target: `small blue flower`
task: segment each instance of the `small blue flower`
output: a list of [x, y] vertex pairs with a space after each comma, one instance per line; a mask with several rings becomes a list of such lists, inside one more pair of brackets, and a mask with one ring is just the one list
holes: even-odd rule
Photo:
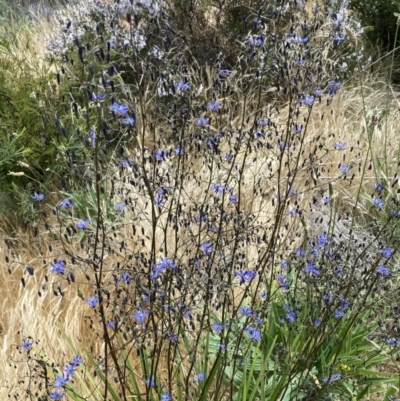
[[157, 161], [163, 161], [168, 155], [168, 151], [166, 150], [155, 150], [154, 153]]
[[323, 233], [319, 235], [317, 239], [317, 244], [319, 248], [325, 247], [329, 244], [329, 240], [328, 236], [324, 233]]
[[374, 183], [373, 185], [372, 183], [372, 187], [379, 193], [382, 193], [384, 189], [384, 184], [382, 183], [377, 183], [379, 184]]
[[130, 108], [126, 105], [115, 102], [114, 102], [110, 109], [111, 109], [111, 111], [119, 115], [123, 116], [127, 114], [129, 109]]
[[291, 209], [288, 213], [290, 214], [288, 215], [296, 216], [300, 215], [300, 211], [297, 209]]
[[204, 242], [200, 244], [200, 245], [205, 255], [209, 255], [213, 250], [213, 244], [209, 242]]
[[99, 301], [99, 297], [97, 296], [92, 296], [87, 299], [85, 299], [85, 300], [89, 306], [93, 309], [94, 309]]
[[86, 219], [88, 220], [81, 220], [76, 223], [76, 227], [80, 229], [86, 229], [88, 226], [90, 222], [90, 219]]
[[392, 338], [393, 339], [387, 339], [386, 342], [388, 344], [394, 348], [397, 348], [398, 345], [398, 341], [397, 340]]
[[285, 306], [286, 316], [287, 320], [291, 323], [293, 323], [294, 322], [296, 318], [296, 314], [294, 310], [290, 305], [286, 304]]
[[236, 194], [231, 195], [229, 199], [229, 202], [232, 203], [237, 203], [238, 201], [238, 194], [234, 193]]
[[35, 200], [40, 201], [44, 200], [45, 196], [45, 194], [41, 193], [34, 192], [33, 196], [32, 194], [31, 197], [31, 198]]
[[320, 270], [316, 267], [312, 261], [307, 261], [307, 266], [306, 264], [305, 272], [308, 273], [316, 275], [318, 275], [320, 274]]
[[161, 399], [160, 401], [171, 401], [172, 399], [172, 398], [169, 392], [164, 392], [166, 393], [162, 394]]
[[306, 37], [303, 38], [299, 36], [296, 36], [292, 38], [295, 43], [306, 43], [309, 39], [310, 38]]
[[286, 290], [289, 290], [289, 284], [287, 282], [286, 278], [284, 274], [278, 274], [277, 279], [278, 282], [280, 286], [280, 288], [282, 288]]
[[222, 195], [224, 190], [224, 186], [219, 183], [213, 183], [212, 185], [211, 183], [211, 187], [218, 195]]
[[116, 322], [112, 320], [108, 320], [107, 323], [107, 328], [114, 329], [115, 329], [116, 325]]
[[131, 274], [128, 272], [122, 272], [121, 276], [123, 281], [124, 281], [125, 284], [129, 285], [131, 282]]
[[261, 340], [261, 330], [257, 328], [250, 326], [249, 326], [245, 328], [245, 330], [249, 335], [250, 339], [251, 339], [255, 341], [260, 342]]
[[392, 256], [393, 252], [393, 249], [389, 248], [384, 248], [380, 250], [379, 253], [381, 253], [384, 257], [388, 259]]
[[123, 161], [119, 161], [118, 164], [122, 167], [130, 167], [131, 165], [129, 161], [127, 160], [121, 160]]
[[97, 136], [97, 134], [93, 131], [91, 130], [89, 133], [90, 144], [92, 148], [95, 148], [95, 142], [96, 144], [95, 140]]
[[333, 381], [340, 380], [342, 377], [340, 373], [335, 373], [330, 376], [330, 378], [329, 380], [329, 376], [326, 376], [321, 380], [325, 383], [329, 383], [330, 385]]
[[254, 315], [254, 313], [250, 307], [246, 306], [241, 306], [239, 309], [239, 313], [249, 318], [253, 317]]
[[304, 95], [300, 101], [301, 104], [306, 104], [310, 106], [312, 106], [314, 102], [315, 98], [316, 97], [312, 96], [305, 95], [305, 97]]
[[334, 34], [332, 38], [335, 44], [336, 45], [338, 46], [343, 40], [344, 42], [345, 37], [338, 34]]
[[155, 382], [154, 377], [152, 377], [150, 378], [145, 380], [145, 381], [147, 385], [147, 386], [151, 387], [155, 387]]
[[317, 328], [318, 327], [322, 324], [322, 320], [320, 319], [315, 319], [314, 324]]
[[197, 125], [201, 126], [203, 125], [207, 125], [209, 122], [210, 121], [206, 118], [204, 117], [200, 117], [202, 118], [197, 119]]
[[76, 355], [71, 363], [72, 366], [76, 367], [83, 363], [83, 362], [82, 358], [78, 355]]
[[224, 157], [224, 158], [227, 162], [231, 162], [233, 159], [233, 155], [231, 154], [226, 154]]
[[133, 117], [128, 116], [126, 117], [125, 117], [120, 120], [122, 124], [132, 126], [135, 124], [135, 118]]
[[64, 208], [69, 208], [73, 206], [73, 204], [71, 200], [67, 198], [68, 199], [65, 199], [61, 201], [60, 200], [59, 207]]
[[345, 148], [346, 144], [345, 142], [340, 142], [342, 141], [335, 143], [334, 145], [334, 149], [339, 150], [343, 150]]
[[33, 342], [31, 340], [27, 339], [23, 339], [21, 346], [24, 351], [28, 351], [32, 349]]
[[378, 198], [374, 198], [372, 202], [374, 202], [372, 203], [380, 209], [384, 209], [383, 208], [385, 204], [384, 201]]
[[282, 149], [286, 149], [290, 146], [284, 141], [280, 141], [279, 145]]
[[330, 199], [328, 197], [324, 197], [323, 196], [322, 201], [325, 205], [330, 203]]
[[336, 79], [335, 80], [331, 82], [330, 86], [328, 88], [329, 95], [332, 96], [336, 94], [339, 89], [341, 85], [341, 82]]
[[213, 112], [217, 111], [218, 110], [222, 107], [222, 103], [218, 102], [209, 102], [208, 104], [208, 108]]
[[65, 376], [57, 375], [55, 380], [54, 383], [55, 388], [58, 390], [69, 382], [69, 377]]
[[313, 92], [314, 95], [316, 96], [320, 96], [323, 92], [323, 90], [319, 88], [316, 88]]
[[223, 77], [229, 77], [232, 73], [231, 71], [227, 70], [220, 70], [219, 75]]
[[250, 282], [253, 280], [257, 273], [256, 271], [244, 270], [240, 270], [242, 271], [237, 271], [235, 274], [238, 279], [240, 280], [240, 284], [244, 284], [246, 282]]
[[64, 367], [64, 371], [65, 375], [69, 377], [69, 376], [73, 376], [75, 373], [75, 368], [72, 364], [68, 364]]
[[377, 273], [384, 276], [390, 276], [391, 274], [390, 270], [385, 266], [383, 265], [379, 265], [378, 270], [377, 268]]
[[174, 87], [179, 91], [185, 90], [188, 91], [190, 90], [190, 84], [186, 82], [181, 81]]
[[212, 327], [213, 325], [213, 330], [215, 334], [219, 334], [220, 333], [224, 330], [225, 326], [222, 324], [217, 322], [213, 322]]
[[269, 120], [265, 118], [263, 118], [259, 120], [258, 123], [259, 125], [264, 126], [268, 126], [269, 124]]
[[134, 313], [133, 316], [137, 322], [142, 324], [145, 320], [149, 314], [149, 311], [145, 310], [142, 310], [142, 308], [138, 307], [137, 306], [138, 312]]
[[345, 314], [342, 310], [338, 309], [335, 309], [334, 314], [335, 318], [341, 318], [345, 316]]
[[65, 272], [65, 261], [58, 259], [56, 263], [51, 263], [51, 266], [50, 273], [57, 273], [64, 274]]
[[63, 398], [66, 394], [64, 393], [62, 393], [55, 391], [50, 394], [50, 398], [53, 400], [59, 400]]
[[342, 173], [347, 174], [350, 170], [350, 166], [348, 165], [342, 165], [339, 169]]
[[115, 210], [120, 211], [124, 210], [126, 206], [126, 204], [124, 203], [119, 203], [114, 205]]
[[195, 380], [198, 381], [204, 381], [205, 379], [205, 373], [203, 372], [198, 373], [195, 377]]
[[303, 249], [299, 247], [299, 248], [296, 249], [296, 254], [295, 252], [296, 257], [300, 257], [305, 255], [306, 253]]
[[178, 144], [175, 150], [175, 154], [178, 155], [183, 155], [185, 153], [184, 150], [180, 144]]
[[300, 124], [295, 124], [293, 128], [293, 132], [298, 133], [300, 133], [302, 130], [302, 125]]
[[289, 263], [285, 260], [281, 260], [280, 263], [280, 265], [283, 269], [287, 269], [289, 265]]

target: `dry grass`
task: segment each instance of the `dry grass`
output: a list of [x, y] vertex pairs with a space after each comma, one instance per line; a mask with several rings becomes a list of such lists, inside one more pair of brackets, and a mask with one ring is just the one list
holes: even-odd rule
[[[398, 110], [399, 94], [386, 91], [384, 83], [371, 76], [364, 83], [364, 102], [361, 96], [360, 87], [355, 83], [342, 89], [329, 106], [325, 103], [315, 104], [304, 141], [313, 146], [320, 144], [320, 136], [325, 138], [323, 147], [332, 150], [334, 143], [341, 141], [348, 143], [343, 151], [329, 151], [323, 161], [317, 163], [319, 170], [313, 172], [306, 168], [300, 171], [293, 186], [299, 193], [296, 202], [311, 230], [316, 229], [313, 225], [316, 209], [328, 221], [325, 211], [313, 205], [313, 197], [325, 190], [327, 182], [332, 182], [341, 212], [352, 212], [360, 186], [362, 195], [372, 194], [371, 184], [375, 182], [375, 172], [380, 176], [386, 174], [389, 182], [396, 173], [398, 162], [400, 114]], [[51, 291], [44, 291], [41, 298], [37, 294], [42, 285], [44, 275], [49, 266], [42, 261], [48, 262], [64, 251], [61, 246], [55, 246], [51, 253], [44, 245], [49, 237], [37, 239], [31, 237], [32, 233], [19, 233], [14, 241], [6, 241], [13, 246], [7, 246], [3, 240], [0, 253], [13, 261], [6, 264], [4, 257], [0, 262], [0, 285], [3, 290], [0, 313], [0, 358], [4, 361], [11, 361], [17, 345], [21, 343], [21, 332], [24, 336], [31, 335], [42, 340], [38, 346], [49, 359], [64, 363], [73, 356], [58, 328], [57, 321], [61, 322], [68, 334], [73, 340], [95, 345], [98, 340], [96, 332], [90, 329], [84, 318], [88, 311], [88, 306], [72, 291], [66, 290], [64, 296], [53, 296]], [[257, 197], [254, 193], [256, 186], [254, 176], [264, 176], [266, 186], [269, 176], [276, 176], [279, 160], [271, 154], [266, 154], [255, 162], [247, 163], [243, 192], [243, 205], [249, 211], [258, 211], [258, 223], [265, 224], [275, 217], [276, 206], [272, 206], [272, 200], [276, 194], [276, 189], [272, 186], [268, 197]], [[31, 26], [21, 29], [17, 37], [18, 42], [12, 50], [35, 62], [39, 62], [44, 46], [43, 36], [51, 29], [51, 24], [41, 20], [40, 28]], [[301, 227], [298, 219], [286, 216], [287, 226], [282, 228], [282, 249], [298, 246], [306, 233]], [[0, 377], [7, 378], [0, 388], [0, 397], [5, 400], [9, 390], [17, 384], [18, 376], [24, 373], [24, 365], [3, 363], [0, 367]], [[367, 221], [373, 213], [369, 197], [361, 197], [357, 205], [359, 222]], [[192, 180], [185, 189], [193, 202], [198, 202], [204, 195], [205, 189]], [[366, 128], [373, 130], [369, 159], [375, 159], [374, 163], [368, 159], [366, 174], [361, 183], [361, 177], [368, 147]], [[36, 275], [28, 278], [25, 288], [21, 286], [20, 275], [27, 265], [34, 267]], [[343, 179], [338, 172], [339, 164], [348, 164], [353, 166], [348, 178], [354, 173], [354, 179]], [[137, 252], [146, 248], [133, 237], [126, 245], [130, 252]], [[151, 213], [145, 199], [139, 199], [137, 204], [143, 215]], [[254, 265], [257, 261], [257, 249], [249, 249], [249, 258]], [[385, 164], [385, 157], [389, 167], [388, 172], [378, 169], [376, 159]], [[111, 267], [119, 256], [109, 255], [105, 262]], [[150, 221], [143, 220], [141, 224], [147, 233], [151, 232]], [[281, 123], [284, 128], [287, 109], [281, 109]], [[196, 168], [199, 175], [206, 171], [207, 166], [199, 164]], [[156, 236], [159, 241], [156, 249], [162, 248], [163, 238]], [[175, 245], [172, 236], [168, 244], [172, 249]], [[159, 228], [161, 233], [165, 224], [161, 219]], [[82, 282], [82, 288], [86, 296], [90, 295]], [[387, 101], [391, 112], [386, 119]], [[312, 183], [314, 178], [317, 183], [316, 190]], [[389, 145], [386, 150], [382, 148], [385, 142]], [[293, 233], [300, 233], [297, 238], [293, 238]], [[322, 225], [318, 229], [322, 231], [327, 228]], [[310, 191], [307, 182], [315, 189]], [[395, 197], [397, 188], [392, 188]], [[368, 169], [370, 162], [373, 167]]]

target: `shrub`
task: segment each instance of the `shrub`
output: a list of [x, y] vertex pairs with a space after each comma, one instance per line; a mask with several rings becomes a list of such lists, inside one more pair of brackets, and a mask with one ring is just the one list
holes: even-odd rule
[[[174, 34], [174, 10], [154, 1], [104, 3], [91, 0], [66, 13], [56, 13], [56, 27], [49, 40], [49, 55], [60, 62], [56, 80], [64, 98], [65, 112], [56, 110], [57, 146], [69, 161], [68, 179], [56, 202], [47, 201], [45, 190], [30, 195], [46, 218], [36, 222], [38, 249], [45, 245], [50, 254], [41, 273], [31, 260], [27, 267], [15, 258], [8, 261], [22, 268], [21, 284], [28, 286], [33, 275], [40, 283], [39, 296], [65, 296], [69, 287], [76, 288], [89, 322], [92, 337], [89, 344], [70, 337], [60, 328], [74, 355], [64, 361], [52, 361], [34, 337], [24, 337], [19, 349], [30, 373], [19, 385], [28, 396], [95, 400], [248, 399], [290, 400], [297, 399], [357, 399], [384, 390], [384, 384], [397, 384], [395, 375], [373, 371], [371, 367], [389, 360], [393, 350], [381, 341], [378, 349], [368, 336], [375, 335], [380, 304], [373, 296], [383, 290], [396, 272], [393, 248], [377, 233], [357, 234], [355, 213], [348, 217], [339, 208], [345, 191], [353, 194], [356, 210], [370, 161], [372, 140], [368, 130], [365, 149], [343, 136], [310, 130], [329, 112], [342, 87], [341, 53], [343, 21], [337, 25], [334, 10], [316, 9], [311, 16], [300, 1], [287, 2], [286, 7], [262, 4], [259, 10], [248, 9], [253, 30], [237, 45], [235, 62], [221, 55], [208, 66], [198, 61]], [[392, 210], [383, 229], [397, 227], [398, 201], [378, 195], [368, 205], [377, 215]], [[279, 17], [288, 24], [274, 28]], [[84, 195], [74, 185], [85, 183]], [[48, 202], [55, 217], [49, 218]], [[67, 175], [64, 165], [57, 171]]]

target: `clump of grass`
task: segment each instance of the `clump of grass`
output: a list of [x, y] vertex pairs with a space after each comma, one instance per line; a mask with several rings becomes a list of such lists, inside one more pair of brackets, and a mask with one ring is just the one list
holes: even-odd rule
[[[350, 107], [343, 108], [349, 92], [343, 91], [343, 59], [357, 58], [345, 41], [346, 18], [335, 19], [346, 3], [337, 2], [338, 11], [322, 7], [311, 12], [299, 1], [246, 8], [250, 31], [236, 43], [234, 59], [221, 53], [209, 64], [197, 59], [189, 47], [182, 47], [181, 23], [170, 18], [180, 10], [157, 2], [93, 2], [55, 15], [55, 28], [49, 38], [48, 49], [57, 69], [55, 79], [64, 109], [55, 108], [55, 141], [61, 163], [53, 172], [63, 178], [62, 190], [50, 193], [45, 186], [28, 195], [41, 216], [32, 227], [32, 242], [38, 256], [28, 261], [14, 248], [6, 260], [12, 281], [18, 278], [29, 297], [36, 283], [42, 302], [60, 302], [53, 310], [75, 306], [87, 317], [92, 339], [80, 336], [61, 326], [60, 330], [71, 354], [51, 355], [41, 334], [23, 329], [16, 372], [26, 377], [10, 395], [17, 396], [102, 400], [267, 399], [273, 400], [360, 399], [385, 390], [387, 398], [395, 393], [398, 382], [395, 374], [373, 370], [377, 365], [388, 362], [394, 353], [394, 339], [376, 336], [382, 305], [375, 295], [385, 293], [396, 273], [395, 250], [385, 232], [396, 229], [399, 210], [396, 197], [385, 197], [379, 183], [377, 154], [372, 147], [380, 126], [368, 124], [368, 109], [372, 100], [363, 85], [362, 107], [363, 123], [353, 122], [354, 138], [339, 129], [358, 112], [354, 99]], [[375, 229], [365, 235], [356, 229], [361, 217], [375, 223]], [[396, 177], [387, 173], [385, 188], [396, 186]], [[72, 324], [70, 315], [65, 316], [67, 326]]]

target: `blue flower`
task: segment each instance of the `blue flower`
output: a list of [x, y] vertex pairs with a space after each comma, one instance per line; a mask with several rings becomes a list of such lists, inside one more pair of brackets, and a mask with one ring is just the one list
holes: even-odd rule
[[285, 269], [287, 269], [289, 265], [289, 263], [285, 260], [281, 260], [280, 262], [280, 266]]
[[149, 314], [149, 311], [145, 310], [142, 310], [142, 308], [138, 307], [137, 306], [138, 312], [134, 313], [133, 316], [137, 322], [142, 324], [145, 320]]
[[213, 244], [209, 242], [204, 242], [200, 244], [200, 245], [205, 255], [209, 255], [213, 250]]
[[317, 239], [317, 244], [319, 248], [325, 247], [329, 244], [329, 240], [328, 236], [324, 233], [320, 234]]
[[233, 158], [233, 155], [231, 154], [226, 154], [224, 157], [224, 158], [227, 162], [231, 162]]
[[384, 248], [380, 250], [379, 253], [381, 253], [384, 257], [388, 259], [392, 256], [393, 252], [393, 249], [389, 248]]
[[284, 288], [285, 290], [289, 290], [289, 286], [287, 282], [286, 278], [284, 274], [278, 274], [277, 279], [278, 282], [280, 286], [280, 288]]
[[338, 309], [335, 309], [334, 314], [335, 318], [341, 318], [345, 316], [345, 314], [342, 310]]
[[229, 77], [232, 73], [231, 71], [227, 70], [220, 70], [219, 75], [223, 77]]
[[323, 90], [319, 88], [316, 88], [313, 92], [314, 95], [316, 96], [320, 96], [323, 92]]
[[259, 120], [258, 123], [258, 124], [262, 126], [266, 126], [269, 125], [269, 120], [265, 118], [263, 118]]
[[172, 399], [172, 398], [169, 392], [164, 392], [166, 393], [162, 394], [161, 399], [160, 401], [171, 401]]
[[195, 380], [198, 381], [204, 381], [205, 379], [205, 373], [203, 372], [198, 373], [195, 377]]
[[302, 130], [302, 125], [298, 124], [295, 124], [293, 128], [293, 132], [298, 133], [300, 133]]
[[345, 37], [338, 34], [334, 34], [332, 38], [334, 42], [337, 46], [345, 39]]
[[255, 315], [251, 308], [247, 306], [241, 306], [239, 309], [239, 313], [249, 318], [253, 317]]
[[229, 202], [232, 203], [237, 203], [238, 201], [238, 194], [234, 193], [236, 194], [231, 195], [229, 199]]
[[73, 206], [73, 204], [71, 200], [67, 198], [68, 199], [65, 199], [61, 201], [60, 200], [59, 207], [64, 208], [69, 208]]
[[339, 150], [343, 150], [345, 148], [346, 144], [345, 142], [340, 142], [342, 141], [335, 143], [334, 145], [334, 149]]
[[201, 126], [203, 125], [207, 125], [209, 121], [207, 118], [203, 117], [202, 117], [198, 119], [197, 120], [197, 125]]
[[380, 209], [382, 209], [383, 208], [385, 203], [384, 202], [384, 201], [378, 198], [374, 198], [372, 202], [376, 206]]
[[253, 280], [257, 273], [256, 271], [244, 270], [240, 270], [242, 271], [237, 271], [235, 274], [238, 279], [240, 280], [240, 284], [244, 284], [246, 282], [250, 282]]
[[96, 306], [99, 301], [99, 297], [97, 296], [92, 296], [87, 299], [85, 299], [85, 300], [92, 309], [96, 307]]
[[119, 203], [114, 205], [115, 210], [119, 211], [123, 211], [121, 210], [125, 209], [126, 205], [125, 203]]
[[213, 322], [212, 327], [213, 325], [213, 331], [216, 333], [214, 334], [218, 334], [224, 330], [225, 326], [222, 324], [217, 322]]
[[75, 367], [71, 364], [67, 364], [64, 368], [64, 372], [66, 376], [73, 376], [75, 373]]
[[174, 87], [179, 91], [185, 90], [188, 91], [190, 90], [190, 84], [186, 82], [181, 81]]
[[391, 274], [390, 270], [385, 266], [383, 265], [379, 265], [378, 270], [377, 268], [377, 273], [384, 276], [390, 276]]
[[382, 183], [377, 183], [379, 184], [374, 183], [373, 185], [372, 183], [372, 187], [379, 193], [383, 192], [384, 188], [384, 184]]
[[224, 190], [224, 186], [219, 183], [213, 183], [212, 185], [211, 183], [211, 187], [218, 195], [222, 195]]
[[293, 209], [288, 212], [289, 214], [290, 215], [295, 216], [300, 215], [300, 211], [297, 209]]
[[58, 259], [56, 263], [51, 263], [51, 266], [50, 273], [57, 273], [64, 274], [65, 272], [65, 261]]
[[308, 273], [318, 275], [320, 274], [320, 272], [317, 267], [316, 267], [312, 261], [307, 261], [307, 266], [306, 264], [305, 272]]
[[88, 220], [81, 220], [76, 223], [76, 227], [80, 229], [86, 229], [90, 222], [90, 219], [86, 219]]
[[328, 87], [328, 91], [330, 95], [331, 96], [335, 95], [339, 89], [341, 85], [341, 82], [336, 79], [335, 80], [331, 82], [330, 86]]
[[78, 355], [76, 355], [71, 363], [72, 366], [76, 367], [83, 363], [83, 362], [82, 358]]
[[317, 328], [318, 327], [322, 324], [322, 320], [320, 319], [315, 319], [314, 324]]
[[176, 266], [172, 259], [165, 258], [159, 263], [154, 265], [153, 267], [153, 271], [150, 275], [151, 279], [155, 279], [156, 278], [167, 268], [175, 268]]
[[260, 329], [250, 326], [249, 326], [245, 328], [245, 330], [249, 335], [250, 339], [254, 340], [255, 341], [260, 342], [261, 340], [261, 333]]
[[27, 339], [23, 339], [21, 346], [24, 351], [28, 351], [32, 349], [32, 345], [33, 343], [32, 341]]
[[287, 320], [291, 323], [293, 323], [294, 322], [296, 318], [296, 314], [294, 310], [290, 305], [286, 304], [285, 306], [286, 316]]
[[296, 257], [300, 257], [305, 255], [306, 253], [303, 249], [299, 247], [299, 248], [296, 249]]
[[118, 164], [122, 167], [130, 167], [131, 165], [129, 161], [127, 160], [121, 160], [123, 161], [119, 161]]
[[208, 108], [213, 112], [217, 111], [218, 110], [222, 107], [222, 103], [218, 102], [209, 102], [208, 104]]
[[97, 134], [93, 131], [91, 130], [89, 133], [90, 143], [92, 148], [95, 148], [95, 139], [97, 136]]
[[324, 383], [329, 383], [327, 382], [331, 383], [331, 382], [336, 380], [340, 380], [342, 377], [340, 373], [335, 373], [331, 375], [330, 379], [329, 380], [329, 376], [326, 376], [322, 379]]
[[63, 398], [66, 394], [64, 393], [62, 393], [55, 391], [50, 394], [50, 398], [53, 400], [59, 400]]
[[155, 382], [154, 377], [152, 377], [150, 378], [145, 380], [145, 381], [147, 385], [147, 386], [151, 387], [155, 387]]
[[182, 155], [184, 154], [184, 150], [180, 144], [178, 144], [175, 150], [175, 154], [178, 155]]
[[388, 339], [387, 338], [386, 343], [390, 345], [394, 348], [397, 348], [398, 344], [398, 341], [397, 340], [392, 338], [393, 339]]
[[123, 116], [127, 114], [129, 109], [130, 108], [126, 105], [117, 103], [118, 102], [114, 102], [112, 106], [111, 107], [111, 111], [119, 115]]
[[115, 329], [116, 325], [116, 322], [112, 320], [108, 320], [107, 323], [107, 328], [114, 329]]
[[163, 161], [168, 155], [168, 151], [166, 150], [155, 150], [154, 153], [157, 161]]
[[32, 194], [31, 197], [31, 198], [35, 200], [40, 201], [44, 200], [45, 196], [45, 194], [41, 193], [34, 192], [33, 196]]
[[342, 165], [339, 169], [342, 173], [347, 174], [350, 170], [350, 166], [348, 165]]
[[128, 272], [122, 272], [121, 276], [123, 281], [125, 282], [125, 284], [129, 285], [131, 282], [131, 274]]
[[309, 39], [310, 38], [306, 37], [303, 38], [299, 36], [295, 36], [294, 38], [293, 36], [293, 41], [296, 43], [306, 43]]
[[65, 385], [69, 382], [69, 377], [65, 376], [57, 375], [55, 380], [54, 382], [54, 386], [57, 388], [55, 389], [59, 389]]
[[310, 106], [313, 105], [315, 98], [316, 97], [312, 96], [305, 95], [305, 97], [304, 95], [300, 101], [301, 104], [306, 104]]
[[135, 118], [133, 117], [126, 116], [128, 117], [125, 117], [120, 120], [122, 124], [132, 126], [135, 124]]
[[323, 196], [322, 201], [325, 205], [330, 203], [330, 201], [329, 197], [324, 197]]

